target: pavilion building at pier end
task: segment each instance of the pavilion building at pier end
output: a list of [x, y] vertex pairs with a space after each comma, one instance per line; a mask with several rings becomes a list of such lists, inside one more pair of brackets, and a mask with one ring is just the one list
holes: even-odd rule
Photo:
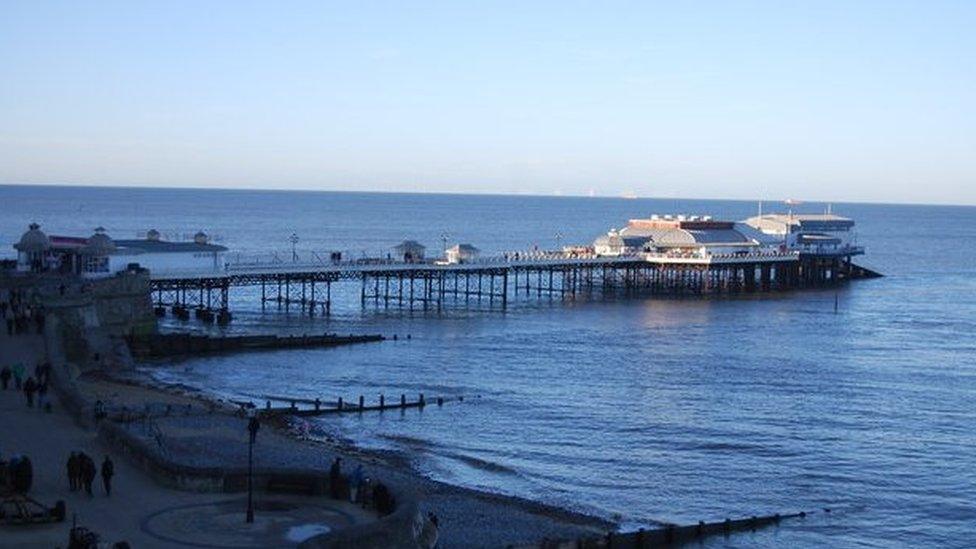
[[109, 277], [126, 270], [144, 268], [156, 273], [179, 272], [209, 273], [223, 271], [226, 247], [211, 243], [206, 233], [198, 232], [191, 241], [174, 242], [163, 240], [157, 230], [147, 231], [145, 239], [112, 239], [102, 227], [96, 228], [90, 237], [46, 235], [37, 223], [33, 223], [14, 246], [18, 253], [17, 271], [28, 273], [43, 273], [48, 272], [66, 275], [75, 275], [91, 279]]
[[653, 215], [645, 219], [630, 219], [624, 228], [612, 230], [595, 240], [593, 244], [594, 253], [601, 256], [641, 255], [647, 257], [698, 258], [764, 255], [781, 255], [786, 251], [780, 246], [781, 241], [746, 224], [727, 221], [716, 220], [709, 216], [683, 215]]

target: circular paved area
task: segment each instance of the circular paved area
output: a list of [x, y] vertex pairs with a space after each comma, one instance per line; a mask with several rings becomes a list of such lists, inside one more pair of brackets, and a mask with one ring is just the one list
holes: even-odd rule
[[280, 499], [255, 499], [255, 522], [250, 524], [245, 523], [246, 497], [205, 503], [170, 507], [151, 514], [142, 521], [141, 528], [143, 532], [162, 541], [187, 546], [220, 549], [247, 549], [259, 547], [282, 547], [293, 546], [315, 535], [343, 528], [355, 523], [356, 519], [345, 511], [329, 506], [327, 499], [302, 501], [285, 497]]

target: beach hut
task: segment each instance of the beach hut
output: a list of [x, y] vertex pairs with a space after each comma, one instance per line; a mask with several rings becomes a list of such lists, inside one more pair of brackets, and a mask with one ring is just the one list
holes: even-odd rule
[[403, 242], [393, 248], [396, 258], [407, 263], [412, 263], [423, 262], [425, 258], [425, 247], [416, 241], [412, 240], [404, 240]]
[[469, 244], [458, 244], [447, 249], [445, 253], [447, 262], [453, 264], [457, 264], [469, 262], [477, 258], [480, 253], [479, 249]]

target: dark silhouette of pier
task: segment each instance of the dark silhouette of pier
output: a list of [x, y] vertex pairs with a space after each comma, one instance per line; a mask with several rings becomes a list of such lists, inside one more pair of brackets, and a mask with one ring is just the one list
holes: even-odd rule
[[229, 289], [240, 287], [259, 288], [262, 307], [272, 304], [286, 310], [297, 309], [309, 315], [330, 315], [333, 307], [333, 285], [343, 283], [348, 286], [358, 283], [361, 307], [439, 311], [451, 306], [476, 304], [505, 310], [513, 299], [549, 298], [568, 299], [598, 295], [715, 295], [783, 291], [833, 285], [851, 279], [881, 276], [852, 263], [849, 256], [835, 255], [823, 256], [792, 253], [716, 254], [707, 255], [653, 254], [611, 257], [557, 252], [511, 254], [462, 263], [424, 262], [417, 263], [374, 259], [304, 263], [229, 263], [223, 272], [210, 274], [163, 275], [151, 277], [151, 290], [157, 314], [164, 315], [168, 307], [177, 318], [189, 319], [191, 309], [204, 322], [230, 322]]

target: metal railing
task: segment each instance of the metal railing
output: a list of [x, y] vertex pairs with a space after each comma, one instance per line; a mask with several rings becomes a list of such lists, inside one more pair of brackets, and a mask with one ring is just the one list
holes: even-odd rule
[[[620, 261], [664, 260], [708, 262], [712, 261], [733, 262], [795, 260], [801, 252], [811, 253], [810, 246], [784, 250], [767, 248], [760, 250], [716, 253], [707, 250], [654, 252], [630, 251], [616, 255], [598, 254], [591, 250], [556, 251], [544, 250], [512, 251], [468, 258], [450, 262], [442, 257], [421, 259], [410, 261], [389, 256], [350, 255], [346, 252], [321, 252], [281, 253], [273, 252], [254, 255], [228, 254], [222, 267], [214, 270], [184, 269], [169, 269], [152, 273], [154, 278], [209, 275], [220, 276], [243, 273], [278, 272], [355, 270], [372, 267], [390, 267], [398, 270], [429, 267], [474, 267], [539, 266], [568, 263], [577, 261], [587, 263], [612, 263]], [[845, 247], [853, 253], [863, 248]]]

